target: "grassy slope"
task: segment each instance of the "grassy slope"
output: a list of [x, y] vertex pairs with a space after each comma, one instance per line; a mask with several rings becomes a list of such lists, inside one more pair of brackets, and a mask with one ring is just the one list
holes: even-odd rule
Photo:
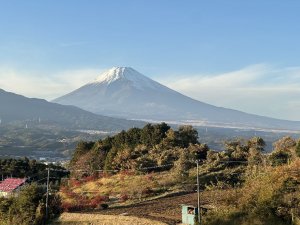
[[[201, 193], [202, 204], [209, 206], [210, 210], [205, 219], [206, 224], [212, 225], [217, 224], [237, 224], [249, 225], [255, 220], [255, 224], [261, 225], [272, 224], [286, 224], [286, 221], [282, 221], [277, 217], [272, 217], [266, 218], [264, 211], [268, 214], [272, 202], [276, 199], [276, 195], [282, 187], [283, 183], [288, 177], [292, 177], [300, 182], [299, 172], [300, 170], [300, 160], [298, 159], [288, 165], [273, 167], [269, 166], [256, 169], [250, 169], [245, 173], [246, 181], [243, 185], [233, 188], [225, 182], [221, 182], [221, 178], [227, 180], [229, 175], [233, 175], [242, 171], [233, 168], [220, 170], [216, 167], [208, 168], [202, 167], [200, 171], [200, 181], [204, 183], [208, 181], [210, 177], [216, 177], [220, 178], [220, 182], [206, 186], [206, 190]], [[137, 203], [141, 200], [149, 200], [149, 198], [160, 197], [165, 193], [179, 191], [185, 184], [178, 182], [172, 173], [166, 172], [144, 175], [137, 175], [119, 174], [89, 182], [84, 182], [76, 187], [72, 187], [72, 191], [78, 193], [86, 193], [91, 199], [93, 195], [109, 195], [112, 205], [128, 205], [125, 207], [119, 207], [105, 211], [99, 211], [99, 213], [117, 215], [130, 212], [130, 215], [136, 216], [140, 216], [152, 219], [153, 215], [157, 218], [165, 218], [170, 215], [174, 219], [175, 215], [180, 216], [180, 204], [196, 204], [196, 194], [186, 195], [191, 201], [187, 201], [184, 196], [173, 198], [161, 198], [152, 201]], [[190, 170], [190, 179], [195, 181], [195, 169]], [[121, 197], [122, 193], [128, 195], [129, 200], [122, 202]], [[63, 201], [74, 201], [63, 194]], [[152, 193], [144, 194], [142, 192], [148, 188]], [[298, 189], [296, 196], [300, 197]], [[166, 204], [169, 207], [166, 214]]]
[[[137, 175], [119, 174], [108, 177], [105, 177], [91, 181], [86, 181], [74, 182], [70, 181], [69, 186], [69, 190], [79, 195], [83, 195], [90, 199], [96, 196], [109, 196], [110, 200], [110, 204], [125, 204], [132, 203], [136, 201], [166, 192], [176, 191], [175, 180], [173, 176], [168, 172], [161, 173], [156, 173], [144, 175]], [[76, 201], [76, 198], [73, 198], [67, 195], [63, 192], [60, 193], [64, 202], [69, 202], [71, 203]], [[123, 203], [125, 195], [128, 200]]]

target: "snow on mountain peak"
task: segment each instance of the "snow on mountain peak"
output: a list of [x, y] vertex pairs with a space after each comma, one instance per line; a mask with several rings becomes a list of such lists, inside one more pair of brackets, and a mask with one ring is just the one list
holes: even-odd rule
[[124, 80], [128, 81], [134, 86], [139, 89], [141, 89], [145, 88], [145, 87], [154, 89], [158, 87], [159, 84], [130, 67], [114, 67], [102, 73], [93, 83], [101, 84], [105, 84], [108, 85], [118, 80]]
[[125, 77], [124, 74], [131, 70], [131, 68], [127, 67], [114, 67], [104, 72], [97, 78], [96, 77], [96, 82], [98, 83], [102, 83], [104, 82], [109, 84], [112, 83], [112, 82]]

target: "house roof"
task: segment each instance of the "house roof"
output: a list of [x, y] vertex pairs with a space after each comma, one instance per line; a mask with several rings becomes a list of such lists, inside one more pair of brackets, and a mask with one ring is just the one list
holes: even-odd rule
[[5, 192], [10, 192], [14, 190], [25, 183], [26, 182], [26, 178], [8, 178], [6, 179], [0, 183], [0, 191]]

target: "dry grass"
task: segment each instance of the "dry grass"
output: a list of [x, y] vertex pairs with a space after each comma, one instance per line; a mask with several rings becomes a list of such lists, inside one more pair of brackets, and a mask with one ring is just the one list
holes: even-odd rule
[[55, 225], [107, 225], [167, 225], [164, 223], [150, 220], [146, 219], [129, 216], [115, 215], [104, 215], [96, 214], [76, 213], [63, 213], [59, 218], [58, 220], [50, 224]]
[[152, 189], [154, 189], [160, 187], [159, 181], [164, 180], [165, 177], [168, 176], [166, 173], [155, 173], [157, 174], [149, 175], [126, 175], [118, 174], [108, 178], [104, 178], [100, 179], [97, 181], [93, 182], [89, 182], [83, 185], [79, 189], [74, 191], [80, 191], [81, 188], [84, 189], [91, 191], [101, 191], [103, 195], [104, 194], [117, 193], [121, 193], [125, 191], [128, 192], [136, 190], [137, 191], [141, 189], [140, 187], [148, 187]]
[[[84, 182], [79, 185], [74, 187], [70, 186], [70, 190], [75, 193], [79, 194], [83, 194], [91, 198], [98, 195], [103, 196], [108, 196], [112, 199], [119, 199], [123, 195], [127, 195], [129, 198], [129, 200], [139, 199], [145, 197], [143, 193], [147, 190], [151, 190], [154, 195], [159, 194], [161, 189], [166, 189], [173, 188], [174, 179], [167, 171], [162, 173], [156, 173], [145, 175], [129, 175], [119, 174], [108, 177], [101, 178], [97, 180], [93, 181]], [[74, 199], [73, 199], [61, 192], [61, 195], [63, 202], [74, 202]]]

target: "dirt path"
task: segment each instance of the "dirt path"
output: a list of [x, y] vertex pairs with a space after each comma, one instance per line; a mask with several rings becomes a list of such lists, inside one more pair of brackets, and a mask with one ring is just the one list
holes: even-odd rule
[[[105, 210], [101, 210], [89, 212], [93, 214], [110, 215], [134, 216], [134, 217], [150, 219], [150, 220], [159, 221], [171, 225], [181, 223], [181, 204], [193, 205], [196, 206], [197, 204], [197, 193], [192, 193], [186, 194], [179, 194], [175, 196], [163, 197], [158, 199], [145, 201], [140, 203], [135, 204], [126, 206], [122, 206], [111, 208]], [[200, 197], [202, 206], [210, 207], [214, 207], [214, 205], [220, 205], [227, 198], [230, 193], [225, 190], [221, 190], [217, 191], [206, 191], [201, 193]]]
[[126, 206], [104, 210], [97, 212], [93, 212], [96, 213], [108, 215], [125, 215], [132, 216], [154, 220], [163, 222], [171, 225], [176, 224], [181, 222], [181, 204], [185, 204], [196, 205], [197, 203], [197, 196], [196, 192], [191, 194], [186, 194], [178, 196], [166, 197], [154, 200], [139, 203], [134, 205]]

